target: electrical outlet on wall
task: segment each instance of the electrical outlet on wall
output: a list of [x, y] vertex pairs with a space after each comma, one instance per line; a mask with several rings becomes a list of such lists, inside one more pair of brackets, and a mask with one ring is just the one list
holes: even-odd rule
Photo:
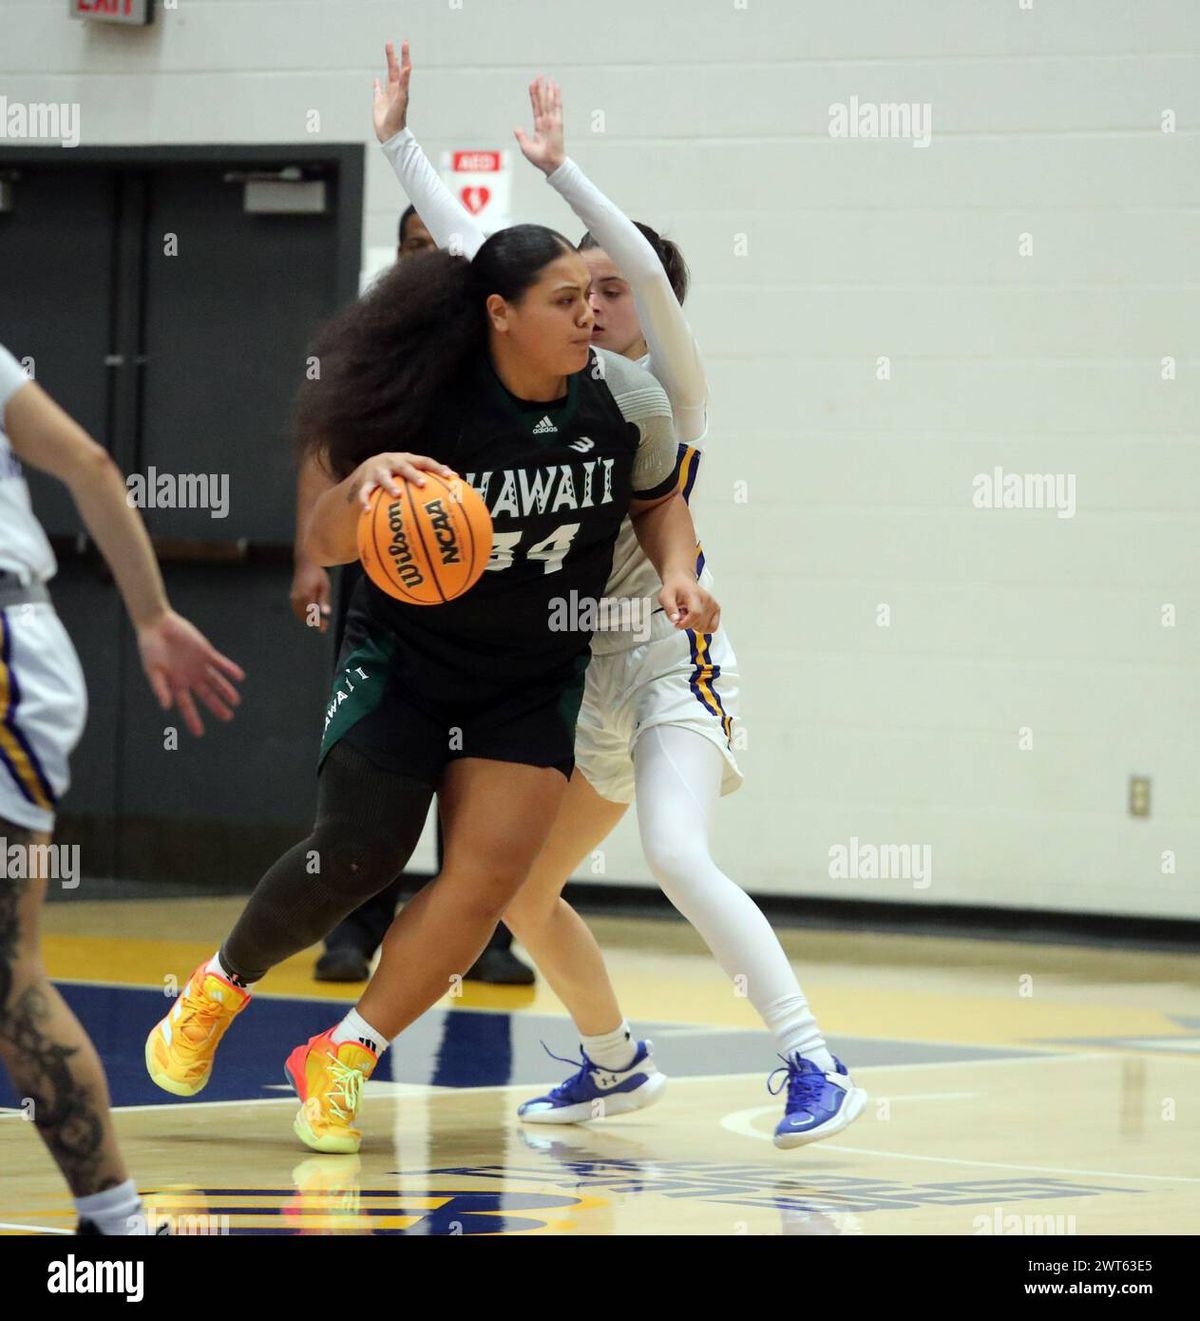
[[1129, 790], [1129, 811], [1131, 816], [1146, 817], [1150, 816], [1150, 790], [1151, 782], [1149, 777], [1134, 775], [1130, 777]]

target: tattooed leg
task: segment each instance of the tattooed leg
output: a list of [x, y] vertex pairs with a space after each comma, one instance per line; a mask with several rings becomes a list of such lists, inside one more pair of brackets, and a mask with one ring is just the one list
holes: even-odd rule
[[[98, 1055], [80, 1024], [47, 977], [40, 950], [39, 915], [47, 884], [42, 865], [49, 835], [24, 829], [0, 818], [0, 833], [11, 851], [13, 844], [22, 847], [27, 866], [14, 868], [10, 856], [9, 877], [0, 880], [0, 1056], [19, 1096], [32, 1103], [34, 1124], [76, 1198], [118, 1186], [128, 1178], [112, 1125], [107, 1084]], [[24, 878], [13, 879], [13, 871], [25, 871]]]

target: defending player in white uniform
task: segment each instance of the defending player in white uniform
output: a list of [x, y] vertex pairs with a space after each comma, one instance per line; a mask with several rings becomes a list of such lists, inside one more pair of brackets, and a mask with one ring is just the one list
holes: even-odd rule
[[0, 345], [0, 828], [6, 866], [0, 881], [0, 1055], [18, 1094], [33, 1101], [32, 1120], [74, 1194], [81, 1234], [148, 1233], [147, 1220], [116, 1143], [103, 1067], [82, 1027], [48, 979], [41, 955], [37, 917], [46, 889], [56, 802], [68, 787], [68, 758], [85, 725], [86, 699], [82, 670], [69, 637], [53, 609], [46, 584], [57, 570], [53, 552], [32, 510], [21, 463], [29, 463], [65, 482], [86, 525], [110, 567], [136, 631], [143, 668], [163, 710], [176, 706], [193, 735], [203, 732], [194, 696], [221, 720], [231, 719], [239, 695], [230, 680], [244, 678], [239, 666], [216, 651], [188, 621], [171, 611], [145, 528], [126, 498], [125, 482], [109, 455], [32, 381], [9, 351]]
[[[773, 1036], [783, 1063], [784, 1115], [775, 1132], [775, 1145], [790, 1148], [838, 1133], [862, 1113], [867, 1097], [829, 1050], [776, 935], [752, 899], [714, 864], [707, 844], [708, 823], [716, 800], [741, 784], [731, 731], [737, 717], [736, 658], [724, 633], [681, 635], [656, 613], [645, 643], [620, 630], [595, 635], [577, 732], [576, 768], [544, 851], [504, 918], [568, 1009], [580, 1034], [583, 1058], [577, 1073], [546, 1095], [525, 1103], [518, 1112], [527, 1122], [576, 1122], [617, 1113], [653, 1103], [665, 1085], [646, 1042], [636, 1040], [622, 1015], [594, 937], [560, 893], [573, 870], [600, 844], [635, 798], [645, 857], [668, 898], [702, 935], [729, 978], [744, 978], [745, 992]], [[658, 239], [659, 249], [594, 187], [565, 153], [559, 88], [540, 79], [529, 87], [536, 128], [533, 137], [515, 133], [522, 151], [590, 229], [581, 250], [591, 269], [596, 326], [593, 342], [637, 360], [659, 379], [671, 400], [681, 452], [681, 484], [689, 495], [707, 433], [708, 388], [700, 353], [680, 305], [687, 284], [678, 250]], [[406, 42], [399, 63], [389, 42], [387, 88], [375, 85], [375, 131], [405, 191], [439, 245], [472, 256], [485, 238], [472, 217], [447, 190], [407, 127], [408, 88], [412, 67]], [[607, 596], [652, 601], [660, 585], [627, 526], [617, 544]], [[663, 257], [681, 268], [672, 287]], [[710, 580], [700, 551], [696, 571], [707, 587]]]

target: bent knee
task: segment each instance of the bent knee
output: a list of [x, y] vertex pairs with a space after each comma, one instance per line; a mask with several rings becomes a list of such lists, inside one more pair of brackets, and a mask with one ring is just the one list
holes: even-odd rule
[[706, 845], [683, 838], [659, 838], [655, 839], [643, 839], [643, 853], [648, 866], [660, 883], [686, 879], [703, 867], [711, 865], [709, 853]]
[[490, 887], [470, 898], [467, 906], [474, 917], [495, 924], [503, 920], [511, 902], [514, 891], [519, 887], [519, 880], [510, 887], [499, 885]]
[[391, 830], [377, 828], [347, 830], [323, 826], [314, 831], [306, 842], [308, 865], [313, 874], [319, 875], [333, 888], [357, 888], [364, 882], [375, 881], [382, 877], [386, 881], [399, 874], [407, 864], [408, 856], [402, 843]]
[[508, 870], [477, 871], [446, 867], [443, 871], [441, 879], [452, 893], [457, 907], [470, 920], [489, 920], [494, 923], [503, 919], [518, 895], [525, 879], [525, 873]]
[[504, 910], [502, 919], [518, 939], [523, 939], [522, 932], [533, 932], [545, 925], [552, 917], [561, 901], [560, 895], [532, 889], [527, 882], [518, 891]]

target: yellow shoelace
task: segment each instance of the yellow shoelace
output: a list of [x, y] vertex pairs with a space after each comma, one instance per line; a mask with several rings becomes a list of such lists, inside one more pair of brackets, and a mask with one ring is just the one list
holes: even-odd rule
[[[354, 1119], [361, 1100], [361, 1091], [366, 1078], [360, 1069], [345, 1064], [332, 1054], [329, 1061], [329, 1068], [334, 1080], [327, 1092], [329, 1106], [334, 1115], [343, 1122], [350, 1122]], [[338, 1096], [346, 1105], [349, 1111], [344, 1111], [338, 1103]]]
[[[218, 1021], [225, 1006], [206, 997], [195, 997], [194, 1005], [186, 1009], [177, 1029], [182, 1043], [194, 1050], [200, 1049], [210, 1041], [219, 1024]], [[205, 1029], [202, 1037], [198, 1034], [201, 1028]]]

